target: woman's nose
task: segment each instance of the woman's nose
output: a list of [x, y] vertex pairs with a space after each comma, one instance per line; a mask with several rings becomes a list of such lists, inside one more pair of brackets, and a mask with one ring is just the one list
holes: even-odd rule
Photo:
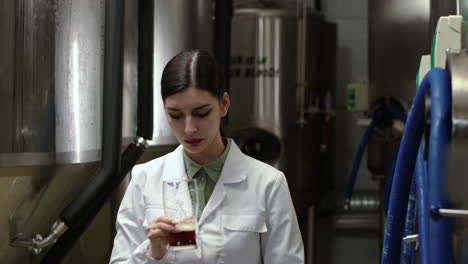
[[191, 117], [190, 117], [186, 119], [185, 126], [185, 133], [189, 135], [195, 134], [194, 133], [198, 130], [194, 121]]

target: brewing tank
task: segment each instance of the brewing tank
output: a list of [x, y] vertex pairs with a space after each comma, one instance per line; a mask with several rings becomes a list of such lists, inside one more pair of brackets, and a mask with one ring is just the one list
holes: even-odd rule
[[[319, 147], [321, 124], [318, 114], [324, 94], [332, 88], [332, 73], [327, 65], [334, 64], [324, 61], [327, 59], [333, 61], [334, 43], [331, 37], [334, 26], [324, 21], [322, 17], [310, 13], [307, 15], [306, 42], [302, 41], [298, 29], [299, 18], [295, 10], [285, 9], [269, 9], [244, 8], [236, 9], [232, 23], [230, 89], [231, 103], [228, 127], [229, 132], [244, 153], [276, 167], [285, 173], [288, 183], [299, 217], [305, 215], [306, 208], [314, 201], [317, 176], [312, 173], [319, 171]], [[298, 85], [305, 85], [304, 104], [305, 122], [301, 122], [299, 113], [301, 112], [298, 94]], [[306, 80], [301, 84], [298, 78], [298, 70], [301, 60], [304, 64]], [[305, 58], [298, 56], [298, 49], [306, 48]]]
[[[2, 125], [0, 132], [0, 230], [0, 258], [3, 263], [39, 263], [45, 252], [35, 254], [27, 249], [11, 246], [13, 240], [30, 240], [38, 234], [47, 235], [62, 211], [88, 183], [98, 169], [101, 160], [102, 102], [103, 97], [104, 47], [106, 0], [46, 0], [28, 1], [5, 0], [0, 2], [0, 29], [2, 33], [0, 45], [0, 118]], [[162, 106], [159, 84], [162, 68], [172, 56], [188, 48], [201, 48], [213, 51], [213, 5], [211, 0], [184, 1], [180, 0], [168, 1], [159, 0], [154, 2], [154, 73], [153, 77], [154, 93], [154, 130], [152, 143], [146, 159], [157, 157], [172, 149], [163, 146], [174, 145], [176, 141], [167, 125]], [[123, 113], [122, 136], [124, 145], [137, 134], [138, 85], [138, 1], [125, 0], [123, 68]], [[118, 197], [113, 207], [107, 203], [62, 263], [107, 263], [113, 245], [115, 209], [120, 201]]]
[[0, 45], [0, 69], [1, 79], [0, 114], [3, 125], [0, 134], [0, 227], [3, 231], [0, 235], [0, 257], [3, 263], [35, 263], [40, 259], [40, 255], [31, 255], [26, 249], [11, 247], [10, 242], [15, 239], [28, 239], [38, 234], [48, 234], [53, 223], [63, 209], [83, 187], [97, 168], [101, 159], [101, 140], [103, 60], [104, 1], [87, 0], [78, 2], [70, 0], [58, 1], [47, 0], [33, 1], [15, 1], [5, 0], [0, 9], [3, 40]]
[[178, 144], [168, 124], [166, 119], [160, 92], [160, 83], [163, 70], [168, 61], [177, 54], [185, 50], [192, 49], [203, 49], [213, 54], [214, 17], [213, 0], [197, 0], [193, 1], [179, 0], [156, 0], [154, 7], [154, 52], [153, 56], [154, 60], [154, 124], [153, 145]]

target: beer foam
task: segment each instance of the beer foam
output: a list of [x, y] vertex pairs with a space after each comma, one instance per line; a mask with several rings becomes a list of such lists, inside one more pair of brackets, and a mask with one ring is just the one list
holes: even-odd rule
[[195, 225], [193, 224], [177, 224], [176, 227], [179, 231], [194, 231], [195, 229]]

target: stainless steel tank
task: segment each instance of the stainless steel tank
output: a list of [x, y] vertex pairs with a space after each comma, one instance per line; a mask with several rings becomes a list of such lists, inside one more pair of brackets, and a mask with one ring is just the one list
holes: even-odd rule
[[87, 182], [100, 162], [103, 56], [104, 1], [53, 1], [49, 0], [31, 1], [8, 1], [2, 1], [0, 10], [3, 36], [0, 51], [2, 59], [0, 64], [2, 95], [0, 101], [0, 114], [4, 124], [0, 137], [0, 228], [5, 231], [0, 233], [0, 257], [3, 263], [36, 263], [41, 255], [35, 256], [23, 248], [10, 247], [10, 241], [17, 238], [28, 239], [37, 234], [47, 234], [61, 211], [73, 198]]
[[179, 0], [156, 0], [154, 6], [155, 8], [154, 19], [154, 126], [153, 145], [159, 145], [176, 144], [177, 142], [171, 131], [166, 119], [160, 92], [160, 84], [163, 68], [171, 58], [182, 51], [189, 49], [205, 49], [213, 54], [213, 48], [214, 12], [212, 0], [197, 0], [193, 1]]
[[[191, 1], [181, 0], [155, 0], [154, 5], [154, 30], [153, 77], [154, 85], [153, 98], [154, 102], [153, 109], [153, 122], [154, 126], [153, 135], [153, 140], [149, 142], [149, 148], [145, 151], [142, 161], [146, 161], [162, 155], [174, 149], [178, 143], [170, 128], [166, 118], [160, 91], [160, 83], [163, 69], [170, 59], [177, 54], [185, 50], [194, 49], [204, 49], [214, 54], [214, 0], [195, 0]], [[124, 108], [124, 118], [126, 113]], [[133, 127], [129, 127], [129, 132]]]
[[330, 50], [322, 49], [326, 40], [327, 23], [320, 17], [308, 13], [307, 20], [305, 68], [306, 83], [305, 104], [306, 123], [301, 126], [299, 113], [297, 93], [298, 82], [298, 49], [305, 48], [304, 43], [298, 39], [298, 17], [295, 10], [283, 9], [268, 9], [246, 8], [236, 9], [232, 23], [230, 87], [231, 105], [229, 116], [228, 133], [246, 154], [277, 167], [285, 173], [300, 222], [305, 222], [307, 209], [314, 201], [316, 194], [319, 166], [319, 150], [321, 124], [317, 114], [320, 99], [330, 87], [323, 82], [331, 73], [325, 74], [326, 63], [322, 63], [324, 58], [333, 60], [333, 54], [322, 54], [334, 49], [334, 42], [327, 43]]
[[[105, 0], [47, 0], [27, 1], [6, 0], [0, 2], [0, 28], [2, 33], [0, 47], [0, 115], [3, 125], [0, 131], [0, 229], [0, 258], [3, 263], [38, 263], [45, 253], [35, 254], [24, 248], [13, 247], [9, 244], [15, 239], [31, 239], [37, 234], [47, 235], [62, 210], [88, 182], [98, 168], [101, 157], [101, 141]], [[169, 59], [177, 53], [187, 48], [202, 48], [212, 51], [213, 29], [212, 1], [155, 1], [154, 76], [155, 92], [155, 126], [152, 146], [143, 159], [151, 159], [170, 151], [176, 142], [167, 125], [162, 110], [159, 85], [162, 68]], [[137, 128], [138, 28], [138, 1], [125, 0], [124, 78], [123, 143], [127, 142], [135, 136]], [[115, 198], [112, 204], [107, 203], [62, 263], [107, 263], [112, 246], [115, 210], [119, 203], [119, 198]]]

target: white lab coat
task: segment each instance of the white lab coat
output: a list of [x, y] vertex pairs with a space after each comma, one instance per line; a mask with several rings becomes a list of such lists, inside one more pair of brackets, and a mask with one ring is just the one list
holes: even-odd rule
[[151, 221], [163, 214], [162, 193], [162, 180], [179, 177], [186, 178], [183, 156], [183, 147], [179, 146], [175, 151], [164, 156], [134, 167], [131, 181], [120, 207], [116, 223], [117, 233], [115, 240], [110, 263], [188, 263], [263, 264], [289, 264], [304, 263], [304, 250], [296, 216], [284, 174], [271, 166], [249, 157], [241, 152], [236, 144], [232, 142], [226, 161], [211, 197], [207, 203], [198, 223], [197, 231], [198, 249], [182, 251], [169, 251], [162, 260], [155, 260], [147, 252], [148, 241], [146, 232], [146, 228]]

